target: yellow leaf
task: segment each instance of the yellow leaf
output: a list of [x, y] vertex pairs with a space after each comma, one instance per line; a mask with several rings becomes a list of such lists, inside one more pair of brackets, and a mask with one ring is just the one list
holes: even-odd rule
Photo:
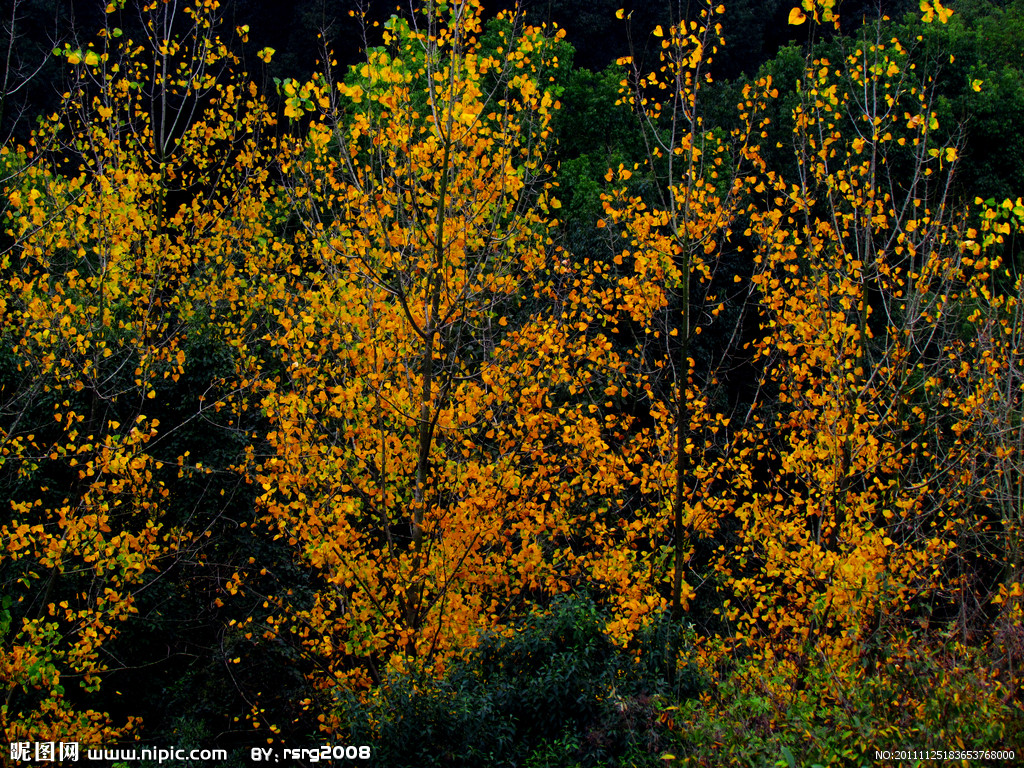
[[791, 25], [798, 25], [803, 24], [806, 20], [806, 16], [800, 7], [794, 7], [790, 12], [788, 19], [788, 23]]
[[264, 47], [257, 53], [257, 57], [263, 61], [264, 63], [269, 64], [274, 53], [276, 52], [274, 48], [270, 47]]
[[695, 49], [691, 54], [688, 60], [688, 63], [691, 68], [696, 68], [700, 63], [702, 58], [703, 50], [703, 45], [699, 43]]
[[654, 36], [657, 37], [663, 37], [664, 33], [661, 25], [658, 25], [653, 31]]
[[971, 83], [972, 90], [976, 92], [980, 92], [984, 80], [977, 79], [973, 79]]

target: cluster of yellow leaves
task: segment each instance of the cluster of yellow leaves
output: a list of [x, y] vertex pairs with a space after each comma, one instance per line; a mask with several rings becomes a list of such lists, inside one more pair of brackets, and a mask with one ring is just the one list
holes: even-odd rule
[[837, 0], [802, 0], [801, 5], [791, 9], [788, 18], [789, 25], [799, 25], [806, 22], [809, 14], [815, 23], [832, 23], [838, 31], [839, 27], [839, 17], [836, 8], [838, 4]]

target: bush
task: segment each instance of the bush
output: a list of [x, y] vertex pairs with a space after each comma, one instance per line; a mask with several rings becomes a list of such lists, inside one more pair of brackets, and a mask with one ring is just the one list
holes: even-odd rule
[[1011, 700], [1009, 688], [991, 673], [995, 666], [975, 649], [923, 636], [910, 636], [886, 649], [884, 660], [864, 663], [857, 673], [843, 680], [825, 665], [811, 664], [795, 677], [780, 671], [766, 672], [763, 665], [749, 660], [735, 664], [697, 700], [683, 704], [678, 720], [683, 724], [677, 736], [679, 764], [694, 766], [742, 765], [747, 766], [810, 767], [876, 764], [875, 751], [889, 749], [896, 745], [908, 750], [1001, 750], [1022, 742], [1020, 708]]
[[548, 611], [531, 613], [509, 636], [488, 635], [439, 682], [415, 673], [392, 677], [364, 702], [349, 697], [342, 706], [352, 730], [352, 743], [374, 743], [375, 758], [381, 765], [396, 766], [564, 766], [659, 765], [670, 735], [661, 712], [680, 698], [695, 697], [701, 686], [701, 676], [688, 661], [673, 671], [667, 661], [678, 657], [671, 648], [689, 648], [687, 632], [665, 620], [647, 627], [629, 647], [617, 647], [603, 632], [604, 622], [595, 604], [584, 596], [556, 600]]

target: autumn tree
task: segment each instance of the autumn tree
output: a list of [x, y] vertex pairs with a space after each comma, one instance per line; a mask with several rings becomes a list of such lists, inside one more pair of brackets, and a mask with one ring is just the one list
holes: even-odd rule
[[[622, 432], [600, 412], [610, 376], [607, 339], [590, 328], [596, 319], [592, 273], [552, 244], [554, 170], [547, 157], [551, 115], [558, 105], [548, 86], [557, 62], [559, 33], [522, 26], [517, 16], [498, 17], [494, 50], [483, 47], [477, 2], [425, 4], [413, 19], [386, 24], [381, 45], [342, 81], [282, 82], [286, 116], [304, 131], [283, 163], [298, 220], [294, 299], [282, 308], [271, 344], [285, 374], [266, 384], [262, 406], [271, 420], [271, 457], [252, 456], [267, 522], [315, 574], [317, 587], [310, 605], [279, 596], [279, 619], [264, 635], [296, 638], [313, 667], [313, 682], [328, 696], [337, 684], [366, 685], [397, 669], [442, 663], [485, 629], [499, 626], [530, 603], [585, 582], [615, 597], [625, 628], [649, 609], [643, 584], [632, 576], [637, 553], [622, 547], [615, 506], [622, 499], [625, 465], [607, 448]], [[327, 712], [324, 727], [338, 727]]]
[[[842, 61], [809, 56], [793, 117], [795, 160], [792, 179], [767, 165], [759, 143], [776, 137], [765, 106], [779, 95], [769, 77], [745, 88], [732, 141], [701, 127], [701, 73], [719, 40], [707, 8], [701, 20], [652, 32], [664, 52], [662, 72], [632, 70], [624, 91], [646, 127], [651, 158], [645, 166], [609, 170], [603, 225], [623, 247], [614, 260], [620, 276], [602, 291], [635, 385], [623, 397], [649, 401], [654, 428], [639, 430], [628, 446], [641, 491], [655, 503], [637, 515], [665, 551], [667, 590], [674, 617], [682, 617], [693, 580], [718, 582], [728, 642], [708, 637], [709, 661], [719, 663], [730, 653], [753, 654], [750, 685], [785, 700], [820, 670], [830, 695], [842, 699], [870, 658], [899, 659], [912, 649], [908, 625], [954, 627], [962, 642], [979, 641], [986, 617], [1004, 600], [1017, 606], [1017, 568], [1002, 565], [1020, 524], [1003, 499], [1013, 498], [1008, 465], [1019, 399], [1015, 359], [1014, 279], [985, 245], [952, 193], [959, 147], [939, 135], [931, 82], [898, 40], [886, 40], [883, 21], [844, 51]], [[757, 319], [761, 332], [743, 349], [732, 345], [745, 331], [734, 324], [714, 359], [760, 371], [752, 398], [740, 411], [715, 398], [719, 366], [697, 367], [692, 354], [695, 336], [713, 325], [731, 303], [715, 266], [725, 254], [752, 262], [734, 275], [743, 311]], [[792, 24], [839, 23], [833, 3], [805, 3], [789, 16]], [[702, 539], [717, 542], [718, 554], [701, 574], [693, 554]], [[1008, 608], [1000, 630], [1004, 660], [1012, 657], [1007, 641], [1020, 621]], [[939, 3], [925, 3], [925, 22], [945, 23], [950, 12]], [[648, 181], [643, 195], [627, 186], [642, 172]], [[998, 697], [1013, 677], [985, 689]], [[991, 206], [984, 221], [1000, 218]]]
[[[605, 178], [612, 190], [603, 196], [605, 217], [597, 223], [609, 233], [614, 265], [601, 299], [619, 340], [625, 377], [619, 397], [650, 413], [650, 423], [636, 430], [627, 450], [637, 492], [644, 501], [635, 515], [659, 557], [649, 589], [665, 594], [674, 621], [681, 620], [693, 594], [694, 584], [712, 575], [693, 558], [695, 545], [702, 538], [709, 542], [731, 510], [731, 499], [717, 490], [730, 476], [729, 413], [717, 407], [717, 369], [729, 356], [730, 341], [714, 352], [713, 370], [697, 369], [695, 345], [701, 332], [726, 323], [723, 313], [733, 285], [722, 280], [720, 260], [738, 247], [732, 243], [734, 222], [749, 206], [755, 173], [764, 167], [759, 155], [759, 135], [764, 124], [760, 90], [771, 91], [770, 78], [745, 92], [737, 127], [730, 135], [704, 122], [703, 90], [711, 85], [710, 65], [721, 44], [721, 5], [706, 5], [690, 19], [655, 28], [650, 37], [661, 53], [659, 70], [643, 73], [631, 56], [619, 61], [625, 72], [620, 97], [632, 107], [640, 123], [648, 154], [645, 164], [609, 170]], [[646, 191], [637, 191], [633, 176], [647, 179]], [[735, 337], [735, 315], [723, 338]]]
[[[718, 567], [730, 578], [726, 615], [734, 630], [732, 641], [755, 654], [757, 685], [788, 698], [819, 669], [826, 696], [842, 701], [874, 664], [885, 665], [911, 654], [932, 623], [966, 643], [981, 642], [993, 589], [992, 574], [1003, 570], [1001, 530], [1015, 538], [1017, 517], [996, 504], [1014, 431], [992, 414], [1017, 408], [1013, 318], [999, 259], [983, 245], [951, 193], [959, 146], [936, 140], [938, 125], [928, 73], [916, 69], [901, 41], [887, 38], [881, 22], [846, 49], [841, 60], [809, 56], [794, 117], [797, 177], [789, 180], [768, 170], [763, 183], [766, 206], [750, 215], [748, 235], [756, 242], [754, 284], [760, 293], [761, 337], [754, 345], [762, 364], [757, 400], [736, 442], [750, 459], [749, 471], [736, 478], [739, 544], [723, 551]], [[922, 3], [927, 21], [945, 22], [950, 12], [938, 3]], [[983, 695], [1001, 696], [1008, 679], [993, 682]], [[790, 21], [810, 23], [797, 8]]]
[[[146, 41], [134, 42], [116, 26], [114, 4], [97, 44], [58, 49], [73, 77], [60, 112], [42, 121], [27, 149], [6, 147], [1, 151], [25, 168], [4, 190], [7, 246], [2, 262], [3, 360], [0, 406], [0, 479], [10, 517], [0, 528], [0, 576], [4, 585], [3, 631], [0, 658], [8, 686], [0, 718], [10, 740], [49, 741], [73, 737], [85, 743], [109, 743], [135, 729], [136, 717], [120, 723], [90, 705], [112, 665], [109, 651], [159, 575], [173, 563], [200, 562], [199, 545], [215, 518], [196, 514], [188, 480], [209, 473], [188, 452], [174, 453], [175, 433], [198, 421], [229, 431], [240, 423], [226, 403], [239, 384], [213, 380], [197, 400], [177, 383], [190, 378], [197, 335], [230, 320], [248, 327], [254, 321], [241, 297], [260, 294], [270, 279], [269, 252], [258, 245], [268, 239], [266, 129], [274, 123], [263, 101], [234, 68], [236, 63], [213, 27], [216, 4], [188, 7], [172, 2], [151, 4], [144, 12]], [[191, 402], [196, 410], [182, 416], [182, 402]], [[73, 684], [83, 695], [64, 695]]]

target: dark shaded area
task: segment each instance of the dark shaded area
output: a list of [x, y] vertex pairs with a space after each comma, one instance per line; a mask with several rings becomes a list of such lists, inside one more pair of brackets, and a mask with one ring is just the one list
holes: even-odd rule
[[[409, 3], [392, 0], [268, 0], [225, 0], [220, 11], [226, 38], [235, 27], [249, 25], [248, 43], [239, 50], [242, 66], [266, 86], [275, 78], [304, 78], [321, 66], [326, 51], [341, 70], [360, 60], [366, 41], [373, 46], [380, 38], [380, 28], [373, 26], [394, 14], [409, 15]], [[10, 86], [0, 114], [1, 137], [13, 134], [24, 140], [39, 115], [56, 109], [63, 84], [63, 64], [49, 52], [67, 42], [75, 48], [91, 40], [104, 23], [103, 3], [96, 0], [7, 0], [3, 8], [4, 32], [0, 44], [5, 52], [10, 44], [12, 55], [9, 78], [20, 87], [13, 93]], [[617, 0], [525, 0], [521, 4], [527, 23], [557, 25], [566, 30], [577, 68], [597, 72], [632, 52], [649, 68], [657, 51], [649, 31], [659, 24], [669, 25], [674, 18], [695, 18], [700, 4], [666, 0], [661, 3]], [[791, 3], [786, 0], [733, 0], [721, 19], [726, 46], [715, 55], [712, 71], [716, 79], [732, 80], [742, 75], [752, 75], [784, 45], [805, 42], [809, 26], [793, 27], [786, 22]], [[917, 7], [911, 0], [849, 0], [843, 5], [844, 33], [883, 13], [895, 18]], [[141, 32], [139, 16], [128, 7], [112, 15], [112, 23], [137, 36]], [[495, 0], [486, 9], [488, 16], [516, 6], [512, 0]], [[255, 54], [267, 45], [277, 52], [267, 66]], [[16, 23], [13, 41], [8, 32], [13, 10]], [[628, 19], [620, 21], [615, 14], [622, 7]]]

